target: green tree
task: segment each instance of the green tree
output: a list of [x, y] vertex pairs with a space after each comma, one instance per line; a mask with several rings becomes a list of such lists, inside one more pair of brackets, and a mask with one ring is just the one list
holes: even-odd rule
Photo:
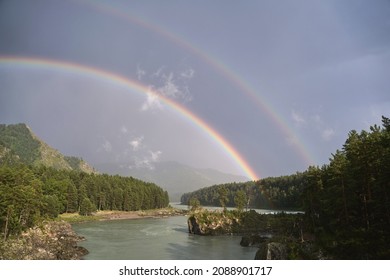
[[78, 194], [76, 186], [73, 183], [68, 186], [67, 195], [67, 201], [66, 212], [71, 213], [77, 212], [78, 208]]
[[[337, 150], [335, 154], [332, 154], [332, 158], [330, 159], [330, 163], [324, 170], [325, 182], [325, 186], [324, 190], [323, 199], [325, 203], [323, 210], [326, 211], [325, 216], [336, 216], [338, 217], [337, 221], [343, 224], [343, 228], [348, 227], [350, 218], [351, 207], [352, 201], [354, 196], [349, 187], [347, 173], [348, 162], [344, 152]], [[332, 221], [327, 221], [328, 225], [331, 225]]]
[[96, 209], [94, 205], [90, 200], [89, 198], [85, 197], [84, 197], [81, 203], [80, 208], [79, 214], [83, 216], [87, 216], [92, 215], [93, 212], [97, 210]]
[[226, 205], [229, 201], [228, 195], [228, 191], [226, 187], [222, 186], [218, 189], [218, 197], [221, 207], [223, 207], [225, 212], [227, 211], [226, 206]]
[[84, 184], [81, 184], [78, 189], [78, 208], [80, 212], [80, 209], [82, 202], [84, 199], [84, 198], [88, 198], [87, 193], [87, 192], [86, 188]]
[[34, 225], [39, 216], [42, 203], [41, 183], [26, 166], [19, 166], [14, 168], [4, 167], [0, 167], [0, 226], [4, 234], [4, 238], [11, 234], [16, 234], [25, 229]]
[[189, 201], [189, 206], [191, 209], [191, 211], [194, 211], [200, 208], [200, 202], [198, 198], [194, 197], [192, 197]]
[[321, 212], [321, 192], [323, 188], [322, 177], [321, 169], [318, 167], [310, 166], [306, 172], [304, 177], [305, 179], [305, 188], [303, 192], [304, 209], [312, 229], [315, 230], [319, 223], [319, 219]]
[[114, 191], [114, 201], [113, 206], [115, 210], [123, 210], [123, 190], [120, 188], [116, 188]]
[[238, 190], [240, 191], [237, 191], [235, 196], [234, 199], [235, 204], [238, 211], [241, 212], [242, 212], [247, 202], [247, 198], [246, 193], [242, 190]]
[[46, 216], [49, 218], [56, 218], [60, 212], [62, 207], [62, 206], [57, 196], [55, 195], [44, 195], [43, 198], [43, 204], [42, 211], [41, 215]]

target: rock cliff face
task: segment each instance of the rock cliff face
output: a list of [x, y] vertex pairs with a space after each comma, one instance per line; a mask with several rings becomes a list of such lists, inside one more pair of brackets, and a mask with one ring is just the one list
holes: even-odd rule
[[80, 259], [89, 252], [86, 249], [77, 245], [77, 243], [83, 239], [74, 232], [69, 224], [65, 222], [50, 222], [38, 227], [32, 228], [23, 233], [17, 238], [8, 240], [0, 245], [0, 259], [17, 260], [73, 260]]

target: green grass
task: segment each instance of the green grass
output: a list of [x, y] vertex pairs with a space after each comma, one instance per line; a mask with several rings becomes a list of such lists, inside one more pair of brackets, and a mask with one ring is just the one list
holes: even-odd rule
[[62, 213], [64, 214], [60, 214], [57, 219], [60, 220], [62, 220], [71, 223], [80, 223], [84, 222], [97, 221], [103, 218], [100, 216], [82, 216], [77, 213]]

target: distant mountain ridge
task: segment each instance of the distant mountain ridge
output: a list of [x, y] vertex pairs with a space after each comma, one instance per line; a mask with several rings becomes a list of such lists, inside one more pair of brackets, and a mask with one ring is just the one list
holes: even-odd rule
[[65, 156], [57, 150], [53, 148], [36, 136], [26, 124], [21, 123], [19, 124], [9, 124], [11, 125], [0, 124], [0, 162], [5, 162], [12, 163], [19, 162], [31, 165], [42, 165], [58, 169], [84, 171], [83, 172], [91, 173], [95, 172], [94, 168], [80, 158], [69, 156]]
[[183, 193], [190, 192], [205, 187], [217, 184], [236, 182], [244, 182], [249, 181], [249, 178], [243, 176], [224, 173], [217, 170], [196, 168], [172, 161], [154, 163], [153, 169], [145, 167], [141, 168], [134, 167], [130, 168], [128, 163], [108, 163], [96, 165], [96, 168], [101, 172], [112, 174], [116, 174], [124, 176], [131, 176], [139, 179], [157, 184], [168, 191], [170, 197], [170, 201], [180, 201], [180, 198]]

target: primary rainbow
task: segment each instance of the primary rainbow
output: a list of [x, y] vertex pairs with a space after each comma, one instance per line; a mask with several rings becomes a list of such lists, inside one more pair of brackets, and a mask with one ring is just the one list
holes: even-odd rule
[[221, 74], [229, 81], [233, 84], [253, 102], [261, 111], [265, 113], [268, 117], [282, 132], [291, 142], [295, 147], [298, 154], [306, 164], [311, 165], [315, 162], [295, 132], [290, 128], [288, 124], [276, 111], [273, 107], [270, 102], [266, 102], [265, 98], [259, 95], [246, 81], [233, 71], [232, 72], [231, 67], [205, 52], [188, 41], [156, 24], [153, 24], [132, 14], [130, 14], [112, 6], [112, 4], [107, 4], [97, 1], [85, 0], [82, 3], [100, 12], [109, 14], [115, 17], [135, 24], [153, 32], [170, 41], [182, 48], [187, 50], [203, 60], [205, 62], [217, 71], [217, 73]]
[[260, 178], [252, 168], [233, 146], [225, 138], [198, 116], [193, 113], [182, 105], [168, 98], [158, 94], [146, 86], [137, 81], [131, 80], [119, 74], [93, 67], [60, 60], [55, 60], [43, 58], [20, 57], [6, 56], [0, 56], [0, 65], [42, 68], [55, 69], [61, 70], [77, 74], [81, 74], [101, 80], [110, 82], [116, 85], [124, 87], [129, 90], [138, 92], [144, 94], [150, 94], [155, 96], [164, 102], [167, 106], [180, 115], [184, 117], [205, 133], [219, 146], [223, 149], [226, 153], [251, 180], [256, 180]]

